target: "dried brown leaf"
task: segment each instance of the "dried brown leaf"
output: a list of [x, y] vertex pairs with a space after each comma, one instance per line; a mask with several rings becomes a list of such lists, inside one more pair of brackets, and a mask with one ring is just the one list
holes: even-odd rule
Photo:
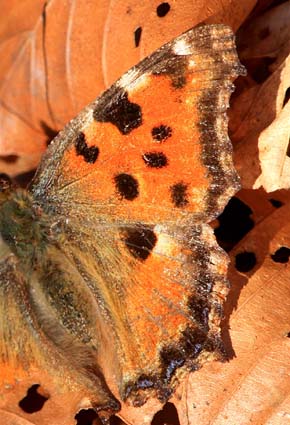
[[242, 60], [247, 66], [249, 73], [248, 84], [244, 86], [240, 95], [235, 101], [232, 113], [234, 117], [232, 124], [232, 138], [235, 142], [235, 162], [242, 179], [243, 186], [249, 188], [258, 188], [262, 186], [269, 192], [284, 188], [289, 188], [290, 163], [289, 158], [290, 114], [288, 92], [290, 85], [290, 43], [288, 23], [289, 19], [290, 2], [288, 1], [249, 22], [241, 31], [239, 35], [240, 45], [240, 55]]

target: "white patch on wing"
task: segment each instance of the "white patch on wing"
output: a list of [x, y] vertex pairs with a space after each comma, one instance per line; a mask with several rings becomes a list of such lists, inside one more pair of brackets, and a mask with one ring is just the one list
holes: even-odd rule
[[84, 123], [83, 128], [84, 128], [90, 123], [94, 121], [93, 115], [94, 109], [88, 109], [87, 113], [84, 119]]
[[173, 52], [177, 55], [188, 55], [192, 54], [192, 46], [189, 44], [188, 44], [186, 40], [182, 38], [183, 39], [179, 39], [173, 43]]
[[139, 70], [137, 68], [133, 68], [123, 75], [118, 82], [118, 86], [130, 92], [130, 93], [136, 89], [141, 87], [147, 83], [148, 77], [148, 73], [141, 74]]
[[136, 68], [132, 68], [121, 77], [118, 82], [118, 86], [125, 89], [131, 84], [133, 79], [137, 78], [139, 72]]
[[146, 74], [141, 75], [129, 85], [128, 89], [127, 87], [129, 94], [130, 94], [136, 90], [139, 90], [148, 85], [149, 74], [145, 73]]
[[154, 245], [153, 253], [163, 255], [170, 256], [174, 256], [176, 252], [176, 244], [172, 236], [168, 235], [165, 231], [164, 227], [161, 225], [156, 225], [154, 228], [154, 233], [156, 234], [157, 238], [157, 242], [155, 246]]

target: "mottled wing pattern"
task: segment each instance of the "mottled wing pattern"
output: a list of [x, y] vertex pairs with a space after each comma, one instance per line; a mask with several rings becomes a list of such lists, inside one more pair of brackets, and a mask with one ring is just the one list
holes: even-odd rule
[[[97, 230], [93, 227], [83, 228], [80, 239], [75, 239], [72, 228], [66, 233], [72, 235], [72, 239], [66, 251], [66, 257], [77, 267], [77, 273], [83, 280], [70, 313], [70, 319], [67, 329], [98, 352], [98, 362], [107, 382], [113, 375], [116, 379], [119, 393], [123, 400], [129, 399], [136, 405], [142, 405], [149, 396], [155, 395], [165, 402], [174, 390], [174, 374], [179, 368], [179, 374], [187, 370], [195, 370], [207, 359], [222, 359], [224, 355], [219, 326], [222, 315], [222, 306], [228, 291], [228, 284], [226, 278], [227, 256], [217, 245], [211, 228], [207, 225], [190, 225], [188, 229], [158, 224], [152, 228], [140, 223], [119, 228], [112, 227], [105, 230]], [[62, 312], [60, 304], [64, 294], [72, 285], [62, 284], [60, 290], [54, 293], [55, 304], [62, 324], [67, 317], [64, 306]], [[92, 293], [91, 305], [86, 303], [87, 289]], [[75, 316], [85, 321], [85, 326], [76, 323]], [[45, 272], [43, 284], [44, 289], [49, 283]], [[87, 306], [85, 315], [81, 308], [82, 304]]]
[[231, 29], [222, 25], [198, 27], [187, 32], [161, 48], [129, 71], [60, 133], [49, 150], [36, 177], [33, 191], [35, 196], [45, 201], [57, 208], [76, 211], [86, 205], [93, 208], [98, 217], [104, 216], [113, 221], [139, 220], [145, 223], [182, 220], [190, 214], [190, 219], [200, 222], [208, 221], [219, 213], [229, 198], [238, 189], [238, 179], [232, 164], [231, 147], [228, 137], [226, 110], [233, 87], [232, 81], [243, 69], [238, 61]]
[[[2, 283], [1, 291], [9, 291], [3, 295], [19, 301], [15, 314], [18, 322], [25, 323], [25, 340], [31, 340], [34, 358], [39, 367], [55, 371], [54, 379], [60, 382], [67, 372], [72, 388], [89, 388], [91, 392], [88, 396], [97, 409], [118, 410], [118, 403], [112, 394], [138, 405], [143, 404], [149, 396], [156, 396], [164, 402], [171, 395], [177, 378], [187, 370], [194, 370], [209, 358], [223, 358], [223, 350], [219, 330], [223, 302], [228, 290], [226, 278], [227, 257], [217, 245], [211, 229], [206, 223], [218, 214], [238, 187], [238, 179], [232, 163], [231, 148], [227, 133], [226, 111], [232, 89], [232, 80], [243, 71], [236, 54], [231, 29], [220, 24], [192, 29], [161, 48], [129, 71], [67, 126], [52, 143], [43, 159], [32, 186], [24, 201], [15, 195], [11, 202], [15, 211], [24, 204], [33, 217], [33, 229], [31, 233], [31, 269], [27, 269], [27, 260], [10, 237], [12, 249], [16, 258], [15, 274], [19, 272], [19, 284], [10, 289]], [[10, 357], [11, 326], [2, 327], [6, 364]], [[27, 356], [17, 356], [16, 363], [27, 362]], [[21, 335], [17, 335], [16, 350], [21, 346]], [[48, 346], [51, 354], [49, 362], [45, 354]], [[6, 311], [4, 304], [1, 311], [2, 317]], [[7, 277], [7, 271], [0, 274]]]

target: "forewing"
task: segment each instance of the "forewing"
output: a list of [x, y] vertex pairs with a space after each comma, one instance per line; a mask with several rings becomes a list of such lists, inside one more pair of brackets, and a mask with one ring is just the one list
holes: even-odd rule
[[108, 220], [122, 222], [130, 220], [148, 223], [177, 221], [189, 217], [197, 222], [209, 221], [219, 213], [229, 198], [238, 189], [238, 179], [232, 163], [231, 146], [228, 138], [226, 110], [233, 87], [232, 80], [243, 71], [236, 54], [233, 35], [230, 29], [222, 25], [200, 26], [189, 31], [162, 47], [128, 72], [66, 127], [53, 142], [42, 162], [32, 189], [35, 197], [44, 203], [67, 214], [72, 209], [74, 214], [87, 208], [92, 208], [96, 216]]

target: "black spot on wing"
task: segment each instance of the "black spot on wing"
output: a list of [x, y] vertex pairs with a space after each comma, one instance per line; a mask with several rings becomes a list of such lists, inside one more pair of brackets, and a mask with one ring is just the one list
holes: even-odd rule
[[93, 164], [97, 160], [99, 153], [99, 148], [95, 146], [88, 147], [85, 138], [85, 134], [81, 131], [77, 136], [74, 142], [75, 147], [77, 156], [78, 155], [83, 156], [84, 160], [89, 163]]
[[124, 241], [126, 246], [130, 252], [133, 257], [138, 259], [144, 261], [148, 258], [155, 245], [157, 241], [157, 237], [151, 227], [147, 226], [141, 226], [143, 227], [138, 227], [131, 229], [126, 229], [124, 232]]
[[153, 139], [158, 142], [162, 142], [169, 138], [172, 134], [172, 130], [171, 127], [167, 126], [162, 124], [162, 125], [153, 128], [151, 132], [152, 134]]
[[123, 135], [129, 134], [133, 130], [139, 127], [142, 123], [142, 115], [141, 108], [138, 104], [130, 102], [128, 98], [128, 94], [126, 91], [120, 90], [112, 100], [108, 104], [104, 104], [102, 108], [98, 106], [94, 109], [93, 115], [95, 120], [101, 122], [110, 122], [116, 126]]
[[187, 185], [182, 182], [180, 182], [170, 187], [171, 195], [171, 199], [174, 205], [179, 208], [185, 207], [188, 203], [187, 186]]
[[146, 152], [142, 157], [145, 163], [148, 167], [155, 168], [160, 168], [164, 167], [168, 165], [168, 161], [166, 156], [164, 153], [160, 152]]
[[134, 177], [130, 175], [125, 173], [117, 174], [114, 178], [116, 189], [121, 198], [125, 198], [127, 200], [134, 200], [139, 194], [138, 185], [139, 187], [138, 182]]

